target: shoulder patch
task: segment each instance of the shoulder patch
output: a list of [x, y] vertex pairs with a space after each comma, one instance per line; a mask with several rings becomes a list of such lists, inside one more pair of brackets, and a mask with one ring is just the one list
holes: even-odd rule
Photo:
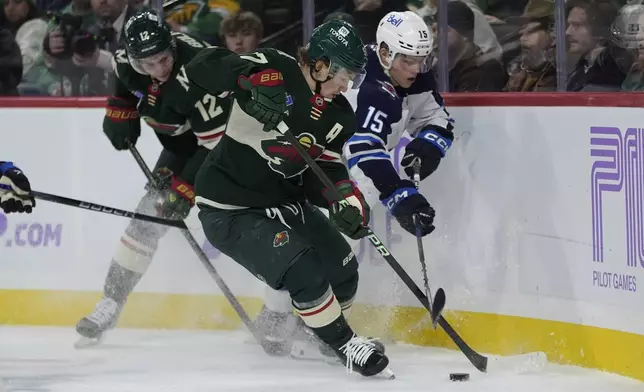
[[379, 85], [380, 83], [380, 88], [393, 97], [391, 98], [397, 98], [398, 96], [396, 91], [394, 87], [391, 83], [386, 81], [378, 80]]

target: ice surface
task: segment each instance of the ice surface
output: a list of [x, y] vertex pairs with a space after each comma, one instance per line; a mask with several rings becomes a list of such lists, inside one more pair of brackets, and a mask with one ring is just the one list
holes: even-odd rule
[[[368, 379], [355, 374], [346, 374], [345, 368], [314, 361], [298, 361], [285, 358], [271, 358], [266, 356], [257, 345], [248, 343], [249, 334], [241, 332], [197, 331], [159, 331], [119, 329], [112, 331], [101, 346], [80, 350], [73, 349], [77, 337], [73, 328], [27, 327], [0, 327], [0, 392], [9, 392], [130, 392], [273, 391], [296, 392], [395, 391], [423, 391], [438, 392], [457, 391], [498, 392], [503, 391], [568, 392], [643, 391], [644, 383], [610, 374], [572, 367], [547, 364], [543, 366], [516, 366], [496, 360], [487, 375], [476, 371], [458, 351], [389, 344], [391, 367], [398, 377], [393, 381]], [[472, 376], [468, 382], [449, 382], [449, 372], [468, 372]]]

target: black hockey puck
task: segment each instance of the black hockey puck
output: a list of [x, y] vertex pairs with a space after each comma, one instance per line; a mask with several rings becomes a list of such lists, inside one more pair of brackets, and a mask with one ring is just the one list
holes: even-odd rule
[[469, 379], [469, 374], [467, 373], [450, 373], [450, 380], [453, 381], [468, 381]]

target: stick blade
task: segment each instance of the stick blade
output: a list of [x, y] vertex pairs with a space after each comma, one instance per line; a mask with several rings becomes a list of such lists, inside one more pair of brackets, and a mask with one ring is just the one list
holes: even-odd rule
[[433, 328], [436, 329], [438, 324], [438, 321], [441, 316], [446, 303], [446, 295], [443, 289], [444, 288], [440, 288], [436, 291], [432, 305], [431, 313]]

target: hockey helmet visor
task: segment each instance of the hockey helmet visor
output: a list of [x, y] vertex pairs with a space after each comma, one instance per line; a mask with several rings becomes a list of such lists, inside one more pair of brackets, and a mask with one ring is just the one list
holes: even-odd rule
[[432, 55], [420, 56], [415, 56], [399, 53], [397, 53], [394, 58], [394, 66], [401, 69], [406, 72], [415, 72], [424, 73], [429, 71], [433, 62]]
[[364, 69], [358, 71], [352, 70], [348, 68], [343, 66], [338, 62], [331, 62], [329, 65], [329, 70], [330, 80], [337, 84], [345, 87], [348, 89], [358, 89], [364, 80], [366, 75], [366, 73]]

